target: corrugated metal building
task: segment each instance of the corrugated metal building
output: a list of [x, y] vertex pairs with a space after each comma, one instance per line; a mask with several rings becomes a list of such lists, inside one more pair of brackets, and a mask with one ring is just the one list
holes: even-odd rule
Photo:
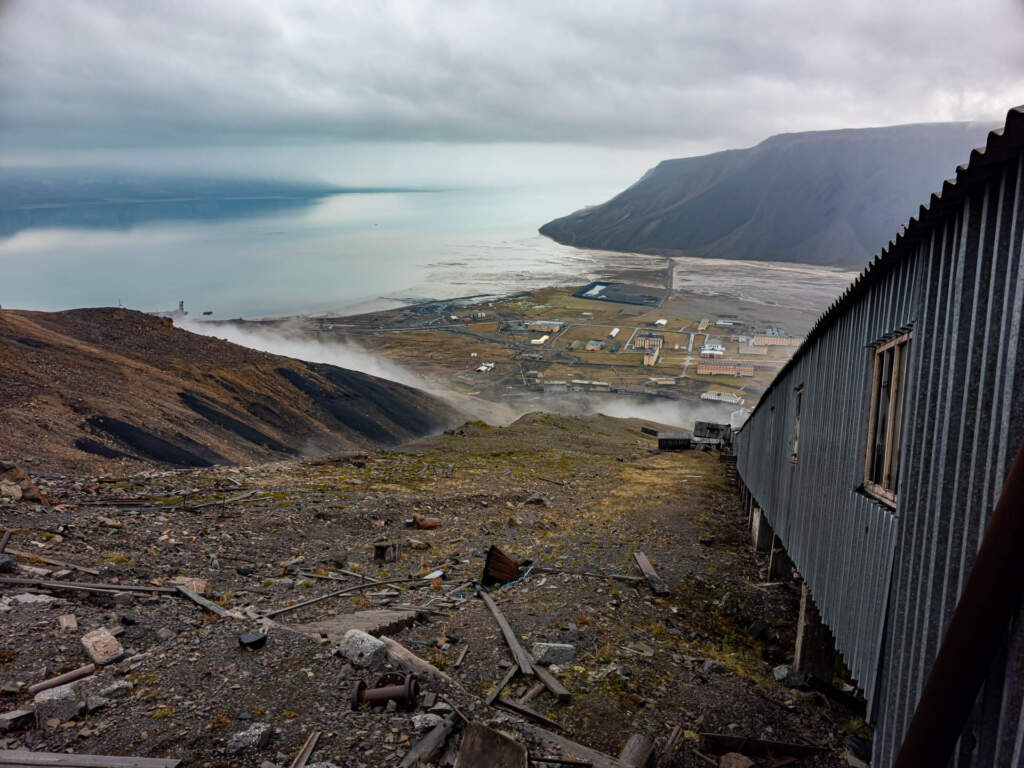
[[[1022, 242], [1024, 235], [1024, 107], [1010, 111], [1005, 128], [991, 133], [985, 148], [977, 150], [895, 239], [819, 319], [803, 344], [770, 386], [734, 441], [740, 476], [806, 581], [822, 617], [869, 703], [868, 716], [876, 722], [873, 767], [893, 765], [1011, 464], [1024, 435], [1024, 350], [1020, 333], [1024, 301]], [[1024, 766], [1024, 614], [1018, 613], [960, 740], [954, 766]]]

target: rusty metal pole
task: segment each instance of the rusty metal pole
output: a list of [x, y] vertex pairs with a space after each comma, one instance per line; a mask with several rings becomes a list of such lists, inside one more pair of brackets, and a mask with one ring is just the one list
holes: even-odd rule
[[1024, 547], [1024, 447], [1019, 448], [967, 582], [955, 610], [893, 768], [915, 768], [947, 765], [950, 759], [1007, 628], [1024, 595], [1024, 570], [1020, 566], [1020, 553]]

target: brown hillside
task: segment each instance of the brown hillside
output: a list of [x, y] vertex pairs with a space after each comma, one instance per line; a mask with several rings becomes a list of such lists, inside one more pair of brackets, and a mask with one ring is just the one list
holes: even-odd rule
[[413, 388], [330, 365], [314, 364], [261, 352], [175, 328], [168, 321], [125, 309], [103, 308], [50, 313], [0, 310], [0, 456], [36, 470], [86, 473], [138, 469], [140, 465], [201, 466], [224, 463], [248, 463], [392, 445], [441, 430], [460, 420], [444, 402]]

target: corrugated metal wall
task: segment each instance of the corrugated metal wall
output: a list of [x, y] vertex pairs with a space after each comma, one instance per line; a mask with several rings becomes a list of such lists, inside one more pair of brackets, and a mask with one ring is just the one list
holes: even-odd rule
[[[910, 721], [1012, 459], [1024, 435], [1024, 349], [1020, 335], [1024, 301], [1024, 174], [1024, 110], [1010, 111], [1005, 129], [991, 133], [986, 149], [973, 151], [970, 161], [871, 264], [819, 320], [801, 348], [775, 380], [735, 439], [740, 476], [805, 578], [823, 618], [833, 631], [839, 650], [864, 691], [877, 726], [873, 766], [891, 766]], [[863, 480], [875, 344], [906, 328], [912, 328], [897, 509], [891, 511], [858, 490]], [[994, 661], [992, 675], [975, 708], [974, 721], [962, 736], [957, 765], [1024, 766], [1024, 613], [1007, 636], [1005, 655]], [[803, 386], [798, 461], [791, 460], [796, 388]]]

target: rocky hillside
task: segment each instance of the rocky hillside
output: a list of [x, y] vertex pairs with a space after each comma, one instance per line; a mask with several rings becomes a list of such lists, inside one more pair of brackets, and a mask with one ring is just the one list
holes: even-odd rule
[[0, 457], [16, 457], [20, 466], [37, 471], [92, 472], [134, 469], [153, 464], [183, 467], [256, 462], [388, 446], [442, 430], [460, 420], [450, 406], [419, 390], [350, 370], [276, 356], [175, 328], [169, 321], [128, 310], [106, 308], [47, 313], [0, 310]]
[[567, 245], [610, 250], [736, 259], [797, 262], [858, 268], [881, 249], [955, 169], [957, 164], [967, 161], [971, 149], [983, 143], [990, 126], [967, 123], [938, 123], [776, 135], [749, 149], [725, 151], [705, 156], [666, 160], [647, 172], [638, 182], [606, 203], [584, 209], [545, 224], [539, 232]]

